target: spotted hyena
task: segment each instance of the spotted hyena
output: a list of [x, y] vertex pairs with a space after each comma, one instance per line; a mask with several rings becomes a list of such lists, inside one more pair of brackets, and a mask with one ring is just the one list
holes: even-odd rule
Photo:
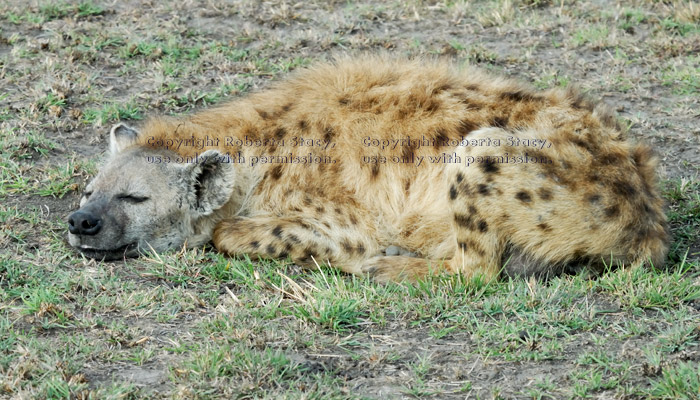
[[369, 274], [380, 280], [413, 279], [435, 270], [494, 277], [504, 268], [517, 274], [550, 274], [575, 265], [662, 265], [667, 249], [667, 225], [656, 183], [654, 159], [648, 147], [631, 143], [611, 111], [571, 89], [538, 91], [527, 85], [469, 68], [459, 70], [444, 62], [366, 57], [316, 65], [251, 96], [182, 119], [160, 118], [150, 120], [140, 131], [121, 124], [111, 129], [109, 159], [86, 189], [80, 208], [69, 217], [69, 243], [89, 257], [113, 259], [211, 242], [223, 253], [289, 259], [303, 266], [325, 262], [351, 274]]

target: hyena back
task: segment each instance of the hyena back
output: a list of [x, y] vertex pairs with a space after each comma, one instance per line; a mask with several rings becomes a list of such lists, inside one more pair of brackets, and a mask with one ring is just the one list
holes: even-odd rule
[[[347, 59], [306, 69], [264, 91], [182, 119], [151, 119], [140, 132], [118, 124], [110, 134], [110, 159], [86, 190], [91, 195], [69, 219], [70, 243], [93, 258], [114, 258], [135, 255], [144, 250], [162, 251], [184, 245], [197, 246], [211, 240], [221, 253], [285, 258], [306, 266], [324, 262], [356, 275], [368, 273], [381, 280], [413, 279], [438, 270], [495, 277], [503, 267], [515, 274], [549, 275], [574, 265], [662, 265], [667, 250], [668, 232], [655, 177], [656, 162], [646, 146], [631, 144], [612, 113], [573, 90], [538, 91], [515, 81], [494, 77], [474, 69], [456, 70], [446, 63], [365, 58]], [[389, 247], [403, 248], [409, 255], [386, 255]]]

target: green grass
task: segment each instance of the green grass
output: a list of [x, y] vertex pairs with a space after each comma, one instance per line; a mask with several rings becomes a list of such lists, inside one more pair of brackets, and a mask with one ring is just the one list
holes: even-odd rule
[[673, 63], [666, 68], [661, 77], [663, 84], [672, 88], [673, 93], [681, 95], [692, 95], [700, 93], [700, 56], [689, 56], [687, 62], [680, 65]]
[[626, 32], [630, 33], [634, 33], [636, 28], [649, 19], [643, 10], [639, 9], [628, 8], [623, 10], [620, 19], [618, 23], [618, 27]]
[[687, 36], [687, 35], [700, 32], [700, 28], [697, 23], [683, 22], [675, 20], [670, 18], [665, 19], [661, 20], [660, 24], [663, 29], [674, 34], [682, 36]]
[[673, 236], [669, 258], [674, 262], [678, 262], [687, 256], [688, 249], [692, 246], [698, 246], [698, 233], [700, 230], [700, 182], [694, 179], [681, 178], [676, 180], [667, 181], [664, 185], [664, 196], [669, 200], [668, 218], [672, 228]]
[[116, 101], [108, 103], [98, 108], [93, 108], [84, 110], [82, 120], [84, 123], [94, 125], [103, 125], [121, 120], [138, 120], [143, 118], [143, 113], [142, 108], [133, 99], [125, 102], [121, 101]]
[[609, 26], [602, 25], [595, 25], [583, 28], [575, 32], [572, 39], [572, 43], [576, 48], [584, 45], [588, 45], [596, 48], [600, 48], [608, 46], [608, 38], [610, 34]]
[[34, 8], [20, 14], [9, 12], [4, 15], [6, 19], [15, 24], [19, 24], [26, 22], [37, 24], [42, 24], [51, 21], [68, 17], [82, 18], [92, 16], [100, 15], [104, 13], [104, 8], [96, 4], [92, 1], [83, 1], [79, 3], [74, 3], [61, 1], [57, 2], [41, 1], [38, 9]]
[[700, 398], [700, 366], [696, 363], [684, 362], [663, 371], [661, 378], [653, 382], [651, 389], [645, 391], [645, 395], [653, 399], [680, 399], [695, 400]]

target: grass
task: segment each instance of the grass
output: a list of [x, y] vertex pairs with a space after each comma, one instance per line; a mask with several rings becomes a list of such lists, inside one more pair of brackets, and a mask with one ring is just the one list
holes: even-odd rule
[[577, 47], [585, 45], [588, 45], [594, 48], [600, 48], [608, 46], [608, 38], [610, 34], [609, 28], [603, 24], [586, 27], [579, 30], [574, 33], [572, 40], [573, 45]]
[[[104, 1], [27, 2], [13, 0], [0, 4], [0, 332], [0, 398], [349, 398], [603, 398], [698, 399], [698, 374], [700, 279], [700, 186], [697, 177], [698, 152], [692, 148], [696, 127], [698, 8], [694, 2], [645, 0], [602, 9], [587, 2], [511, 0], [339, 4], [335, 2], [233, 2], [218, 8], [204, 2], [159, 4], [135, 9]], [[327, 266], [305, 271], [287, 261], [223, 257], [210, 248], [193, 249], [111, 263], [85, 259], [67, 247], [64, 220], [96, 166], [110, 124], [120, 120], [135, 124], [153, 114], [182, 115], [267, 86], [275, 79], [317, 60], [348, 51], [387, 51], [397, 54], [445, 57], [522, 77], [543, 89], [575, 84], [612, 104], [629, 123], [630, 135], [653, 144], [670, 176], [662, 184], [673, 239], [666, 269], [612, 270], [595, 279], [568, 275], [544, 281], [513, 279], [490, 282], [458, 276], [433, 276], [415, 284], [382, 284], [342, 274]]]
[[106, 104], [99, 108], [95, 109], [88, 109], [83, 111], [82, 117], [82, 121], [87, 124], [98, 125], [103, 125], [121, 120], [137, 120], [142, 119], [142, 114], [141, 107], [133, 101], [127, 101], [126, 103], [122, 102], [114, 102], [110, 104]]
[[654, 382], [652, 388], [645, 393], [647, 395], [653, 398], [666, 399], [686, 399], [690, 400], [700, 398], [700, 368], [697, 364], [689, 363], [681, 363], [676, 366], [664, 371], [662, 377]]
[[690, 179], [682, 178], [665, 182], [664, 195], [669, 200], [669, 207], [668, 214], [669, 222], [674, 230], [676, 239], [672, 242], [670, 252], [670, 259], [677, 263], [687, 255], [687, 249], [692, 246], [697, 242], [698, 238], [697, 232], [700, 231], [700, 182], [692, 178]]
[[669, 65], [663, 73], [661, 78], [664, 85], [671, 87], [675, 94], [684, 95], [692, 95], [700, 92], [700, 56], [690, 57], [689, 55], [687, 63], [682, 63], [680, 66], [675, 63]]
[[[379, 285], [368, 280], [346, 277], [326, 269], [304, 273], [276, 260], [261, 264], [228, 259], [213, 253], [190, 250], [179, 254], [163, 254], [152, 260], [136, 260], [120, 272], [104, 273], [109, 264], [98, 263], [85, 272], [69, 273], [70, 258], [63, 258], [64, 267], [31, 266], [23, 260], [35, 258], [30, 252], [3, 261], [3, 304], [10, 305], [7, 345], [21, 343], [32, 346], [33, 331], [59, 330], [65, 333], [58, 340], [81, 340], [84, 329], [107, 339], [96, 348], [88, 346], [70, 356], [53, 352], [47, 355], [79, 364], [82, 356], [109, 349], [110, 358], [147, 366], [163, 351], [183, 358], [172, 366], [176, 380], [198, 391], [210, 386], [228, 393], [246, 393], [250, 396], [280, 394], [323, 383], [328, 391], [341, 395], [348, 389], [330, 371], [310, 373], [308, 356], [290, 359], [290, 349], [319, 349], [341, 358], [370, 357], [367, 350], [380, 345], [364, 333], [365, 329], [421, 333], [430, 343], [471, 332], [467, 343], [474, 343], [476, 354], [468, 351], [468, 346], [459, 347], [466, 358], [529, 362], [566, 359], [583, 336], [598, 337], [604, 331], [625, 329], [618, 324], [622, 317], [648, 326], [642, 335], [623, 335], [625, 341], [643, 337], [662, 352], [652, 354], [657, 359], [675, 359], [674, 354], [697, 347], [697, 327], [690, 322], [690, 315], [679, 319], [678, 310], [668, 320], [689, 322], [683, 326], [659, 329], [655, 326], [662, 309], [681, 310], [677, 307], [698, 298], [697, 272], [677, 271], [677, 275], [651, 271], [613, 271], [593, 283], [580, 277], [557, 278], [548, 284], [515, 280], [486, 284], [452, 276], [438, 276], [415, 285]], [[634, 382], [627, 361], [616, 360], [598, 346], [610, 346], [616, 339], [605, 339], [577, 356], [578, 366], [569, 375], [578, 383], [571, 388], [573, 395], [588, 395]], [[154, 331], [122, 322], [107, 324], [78, 317], [87, 311], [90, 316], [111, 313], [145, 317], [149, 324], [179, 324], [194, 316], [195, 327], [188, 336], [171, 336], [166, 347], [153, 343]], [[447, 389], [436, 387], [430, 372], [438, 365], [430, 356], [421, 356], [412, 361], [399, 358], [415, 375], [414, 381], [403, 390], [409, 395], [441, 394]], [[679, 363], [678, 376], [667, 373], [657, 387], [667, 390], [683, 390], [687, 372]], [[593, 293], [596, 299], [621, 299], [623, 308], [610, 313], [580, 296]], [[45, 377], [39, 387], [46, 392], [72, 386], [57, 373]], [[352, 355], [327, 347], [341, 334], [345, 343], [352, 343]], [[431, 340], [429, 332], [439, 326], [452, 328], [446, 334]], [[4, 352], [4, 365], [16, 365], [19, 354]], [[653, 294], [654, 301], [647, 300], [652, 287], [666, 292]], [[215, 289], [222, 284], [228, 285], [223, 291]], [[20, 320], [25, 329], [15, 329]], [[399, 328], [407, 322], [412, 328]]]

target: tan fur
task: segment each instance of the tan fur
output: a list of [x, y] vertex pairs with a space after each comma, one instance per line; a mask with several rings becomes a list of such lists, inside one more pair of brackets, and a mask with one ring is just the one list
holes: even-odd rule
[[[158, 151], [168, 139], [220, 138], [219, 146], [181, 146], [176, 153], [191, 159], [209, 149], [244, 157], [245, 163], [227, 165], [235, 169], [235, 187], [228, 205], [196, 222], [199, 236], [212, 239], [218, 250], [230, 254], [246, 254], [290, 259], [302, 264], [325, 261], [351, 274], [371, 273], [380, 280], [412, 279], [439, 270], [495, 277], [506, 263], [515, 271], [549, 273], [570, 264], [598, 264], [602, 261], [635, 266], [650, 262], [657, 266], [663, 263], [667, 249], [668, 233], [654, 174], [656, 164], [647, 147], [631, 144], [611, 113], [572, 90], [535, 91], [529, 86], [471, 69], [458, 70], [443, 62], [365, 57], [358, 60], [345, 59], [303, 70], [263, 91], [184, 119], [160, 118], [148, 122], [133, 145]], [[366, 136], [380, 141], [405, 138], [434, 140], [501, 139], [501, 147], [433, 145], [381, 149], [363, 144]], [[465, 158], [504, 155], [534, 157], [546, 163], [430, 163], [426, 157], [444, 153]], [[334, 163], [277, 163], [250, 165], [252, 157], [310, 154], [329, 157]], [[285, 146], [225, 146], [225, 138], [285, 141]], [[405, 157], [406, 161], [425, 156], [423, 164], [363, 163], [363, 156]], [[546, 139], [551, 147], [506, 146], [509, 138]], [[294, 138], [333, 143], [328, 149], [290, 146]], [[420, 256], [381, 256], [382, 250], [395, 244]]]

